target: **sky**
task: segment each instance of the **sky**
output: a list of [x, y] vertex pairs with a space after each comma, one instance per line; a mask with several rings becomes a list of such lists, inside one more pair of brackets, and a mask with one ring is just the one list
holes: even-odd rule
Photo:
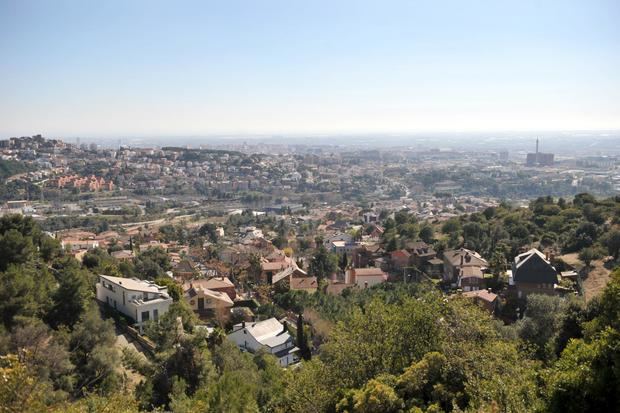
[[583, 130], [620, 129], [620, 1], [616, 0], [375, 0], [222, 0], [218, 1], [98, 0], [0, 0], [0, 136], [19, 136], [39, 133], [52, 137], [75, 136], [168, 136], [229, 134], [393, 133], [435, 131]]

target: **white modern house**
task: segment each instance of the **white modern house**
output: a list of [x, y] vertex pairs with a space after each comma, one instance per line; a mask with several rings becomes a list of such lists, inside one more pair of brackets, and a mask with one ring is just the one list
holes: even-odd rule
[[157, 321], [168, 309], [173, 300], [168, 294], [167, 287], [161, 286], [149, 281], [141, 280], [134, 278], [123, 278], [104, 275], [99, 275], [99, 281], [96, 285], [96, 296], [99, 301], [107, 304], [118, 311], [134, 320], [135, 324], [142, 333], [143, 326], [146, 321], [152, 320]]
[[262, 321], [248, 323], [244, 322], [234, 325], [232, 332], [228, 336], [229, 339], [235, 342], [240, 349], [252, 352], [254, 352], [262, 348], [277, 357], [281, 366], [284, 367], [299, 361], [298, 353], [299, 349], [293, 344], [293, 339], [288, 332], [285, 324], [280, 323], [276, 318], [272, 318]]

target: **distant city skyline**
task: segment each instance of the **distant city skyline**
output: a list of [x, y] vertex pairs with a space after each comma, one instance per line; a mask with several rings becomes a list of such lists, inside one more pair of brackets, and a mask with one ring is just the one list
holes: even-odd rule
[[45, 136], [85, 137], [250, 135], [390, 133], [591, 130], [620, 130], [620, 2], [615, 0], [492, 1], [264, 1], [88, 1], [0, 0], [0, 93], [0, 135], [6, 137], [41, 133]]

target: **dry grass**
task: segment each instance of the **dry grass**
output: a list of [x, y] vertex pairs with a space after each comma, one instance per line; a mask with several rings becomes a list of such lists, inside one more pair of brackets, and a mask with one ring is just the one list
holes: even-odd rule
[[596, 260], [592, 262], [589, 268], [585, 268], [584, 264], [579, 260], [577, 252], [561, 256], [560, 258], [570, 265], [576, 268], [580, 274], [583, 280], [583, 284], [584, 298], [587, 302], [600, 294], [604, 289], [610, 278], [611, 271], [605, 267], [602, 260]]

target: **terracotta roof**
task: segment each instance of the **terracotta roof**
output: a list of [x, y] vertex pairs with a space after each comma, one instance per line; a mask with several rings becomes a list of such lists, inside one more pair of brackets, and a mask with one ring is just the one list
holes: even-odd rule
[[230, 299], [229, 295], [224, 292], [215, 291], [205, 288], [198, 286], [194, 286], [187, 291], [184, 296], [189, 299], [193, 298], [201, 293], [205, 296], [213, 299], [227, 303], [229, 306], [233, 306], [234, 302]]
[[399, 256], [410, 257], [411, 255], [408, 251], [404, 250], [395, 250], [397, 251], [393, 251], [391, 254], [392, 257]]
[[261, 267], [263, 271], [279, 271], [291, 266], [291, 264], [285, 261], [279, 261], [277, 262], [269, 262], [263, 263], [262, 262]]
[[227, 288], [234, 287], [234, 284], [226, 277], [216, 277], [208, 279], [199, 279], [193, 280], [189, 282], [184, 283], [183, 286], [184, 290], [190, 289], [192, 285], [193, 286], [197, 286], [203, 288], [210, 289]]

